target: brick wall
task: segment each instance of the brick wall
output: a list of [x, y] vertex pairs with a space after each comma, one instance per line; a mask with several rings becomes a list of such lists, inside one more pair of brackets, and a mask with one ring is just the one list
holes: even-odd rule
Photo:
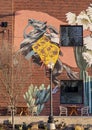
[[[1, 6], [0, 11], [0, 23], [3, 22], [8, 22], [8, 27], [5, 28], [0, 26], [0, 50], [2, 45], [7, 45], [8, 47], [8, 44], [10, 49], [9, 53], [11, 54], [11, 51], [13, 40], [13, 25], [14, 27], [13, 22], [13, 20], [14, 16], [13, 18], [12, 4], [12, 0], [7, 0], [9, 1], [5, 0], [1, 0], [0, 3], [0, 8]], [[2, 81], [2, 75], [1, 77], [2, 73], [0, 69], [0, 107], [4, 106], [4, 108], [7, 104], [8, 98], [6, 98], [7, 96], [6, 90], [4, 85]], [[2, 62], [5, 63], [4, 61], [5, 59], [3, 58], [5, 57], [1, 58], [1, 50], [0, 51], [0, 66], [1, 64], [1, 59], [2, 59]], [[9, 64], [11, 61], [11, 55], [8, 57]]]
[[[13, 36], [13, 28], [14, 24], [13, 26], [14, 22], [13, 24], [14, 20], [13, 22], [14, 17], [13, 12], [13, 1], [11, 0], [6, 1], [8, 0], [1, 0], [0, 3], [0, 8], [1, 6], [0, 11], [0, 22], [6, 22], [4, 21], [8, 22], [8, 27], [6, 28], [1, 28], [0, 26], [0, 33], [2, 30], [6, 30], [6, 33], [4, 34], [5, 38], [4, 36], [5, 40], [7, 37], [7, 41], [8, 39], [11, 44], [13, 41], [12, 42], [13, 38], [12, 40]], [[0, 35], [0, 42], [2, 39], [2, 32]]]
[[69, 1], [71, 0], [52, 0], [54, 1], [50, 0], [39, 0], [39, 3], [38, 0], [18, 0], [20, 1], [14, 0], [14, 3], [15, 11], [22, 10], [27, 10], [25, 9], [30, 10], [39, 11], [47, 13], [50, 15], [55, 17], [60, 20], [65, 21], [65, 14], [68, 12], [73, 12], [79, 14], [80, 12], [81, 11], [86, 9], [92, 1], [90, 0], [80, 0], [82, 1], [77, 0], [73, 1], [74, 0]]
[[[12, 51], [12, 47], [14, 38], [14, 12], [21, 10], [29, 10], [38, 11], [42, 12], [47, 13], [52, 16], [56, 18], [65, 22], [65, 14], [70, 11], [71, 12], [75, 12], [73, 13], [79, 14], [80, 12], [81, 11], [86, 9], [92, 1], [92, 0], [80, 0], [82, 1], [76, 0], [52, 0], [33, 0], [1, 0], [0, 3], [0, 22], [8, 21], [8, 26], [9, 27], [5, 28], [0, 27], [0, 46], [1, 45], [7, 41], [7, 44], [9, 44], [9, 47]], [[49, 84], [49, 80], [44, 76], [44, 69], [40, 69], [38, 66], [33, 64], [32, 73], [31, 82], [34, 84], [40, 85], [42, 80], [44, 80], [44, 82], [47, 86]], [[59, 110], [58, 107], [60, 103], [59, 95], [59, 91], [57, 94], [53, 96], [54, 100], [54, 105], [53, 103], [54, 109], [54, 114], [57, 115], [59, 114]], [[44, 106], [46, 106], [42, 113], [43, 114], [48, 115], [49, 113], [49, 102]], [[5, 103], [7, 103], [7, 100], [4, 100], [4, 93], [2, 97], [2, 95], [0, 95], [0, 103], [2, 107], [2, 102]], [[30, 83], [30, 78], [25, 84], [24, 90], [27, 90], [25, 89]], [[1, 81], [0, 83], [1, 87], [5, 88]], [[4, 29], [5, 30], [7, 31], [5, 33], [1, 33]], [[65, 76], [66, 76], [65, 72], [64, 71], [62, 78]], [[11, 63], [11, 55], [9, 58], [9, 62]], [[5, 91], [5, 89], [3, 90], [2, 88], [2, 93], [6, 92]], [[25, 70], [27, 69], [27, 66], [24, 66]], [[24, 65], [26, 62], [27, 61], [24, 61]], [[22, 98], [19, 99], [23, 99], [23, 97], [21, 96]], [[77, 69], [76, 69], [77, 71], [79, 70]], [[39, 78], [40, 76], [40, 80]], [[24, 94], [24, 91], [23, 92]], [[23, 101], [24, 103], [24, 100]]]

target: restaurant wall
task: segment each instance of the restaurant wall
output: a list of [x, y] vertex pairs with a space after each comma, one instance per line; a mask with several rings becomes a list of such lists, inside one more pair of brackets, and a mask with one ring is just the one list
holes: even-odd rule
[[[0, 28], [1, 31], [5, 29], [7, 33], [1, 33], [0, 41], [2, 42], [3, 41], [8, 43], [10, 48], [14, 47], [15, 51], [17, 51], [20, 49], [20, 45], [26, 40], [23, 34], [24, 34], [24, 30], [25, 28], [28, 24], [28, 20], [30, 19], [34, 19], [41, 22], [47, 22], [46, 25], [48, 26], [50, 25], [55, 28], [58, 32], [58, 36], [60, 36], [60, 25], [64, 25], [69, 24], [66, 17], [66, 13], [71, 12], [77, 14], [75, 15], [79, 15], [81, 11], [86, 10], [90, 4], [91, 0], [86, 1], [86, 0], [77, 1], [61, 0], [53, 0], [53, 2], [50, 0], [40, 0], [39, 2], [36, 0], [11, 0], [7, 1], [5, 0], [1, 0], [1, 6], [0, 11], [1, 13], [0, 22], [7, 21], [8, 23], [8, 27], [4, 28]], [[32, 84], [37, 85], [38, 87], [42, 84], [46, 84], [46, 88], [50, 82], [49, 78], [46, 75], [46, 71], [44, 65], [43, 66], [35, 64], [31, 59], [31, 56], [29, 60], [24, 54], [23, 59], [24, 63], [23, 67], [26, 72], [25, 74], [29, 75], [30, 73], [29, 69], [30, 69], [29, 65], [29, 61], [30, 61], [31, 65], [31, 75], [29, 79], [25, 81], [24, 88], [21, 94], [18, 102], [21, 104], [26, 105], [23, 95], [28, 89], [29, 85]], [[81, 69], [79, 65], [78, 58], [77, 61], [75, 55], [74, 51], [74, 47], [70, 47], [64, 48], [66, 47], [60, 47], [61, 55], [59, 53], [59, 59], [61, 63], [62, 68], [61, 66], [62, 71], [60, 73], [58, 77], [56, 72], [55, 79], [58, 83], [58, 81], [66, 79], [70, 79], [70, 75], [67, 75], [67, 74], [68, 69], [71, 74], [71, 70], [74, 77], [77, 72], [78, 74], [78, 79], [80, 79]], [[53, 79], [53, 89], [57, 88], [56, 94], [54, 91], [53, 98], [54, 115], [59, 115], [60, 95], [60, 89]], [[49, 108], [50, 102], [48, 101], [45, 105], [45, 106], [41, 114], [42, 115], [48, 115], [49, 113]], [[84, 69], [84, 71], [88, 72], [89, 76], [88, 78], [91, 79], [90, 75], [92, 75], [90, 67], [89, 66], [87, 70]], [[2, 103], [3, 104], [7, 103], [6, 99], [5, 101], [3, 100], [4, 96], [1, 95], [1, 99], [0, 103], [3, 107]], [[91, 105], [91, 101], [89, 98], [88, 101], [84, 104], [92, 106]], [[33, 28], [28, 27], [27, 33], [29, 33]], [[89, 35], [91, 31], [88, 31], [86, 35], [84, 32], [84, 36]], [[88, 93], [86, 94], [88, 97], [90, 88], [88, 88]], [[4, 86], [3, 85], [1, 81], [1, 86], [3, 86], [2, 88], [4, 88]], [[83, 70], [82, 73], [81, 80], [83, 77]], [[83, 59], [81, 62], [85, 62]], [[2, 89], [5, 93], [5, 89], [4, 90]], [[11, 57], [10, 60], [8, 61], [11, 61]], [[57, 66], [56, 69], [58, 68]], [[91, 113], [91, 108], [90, 111]]]

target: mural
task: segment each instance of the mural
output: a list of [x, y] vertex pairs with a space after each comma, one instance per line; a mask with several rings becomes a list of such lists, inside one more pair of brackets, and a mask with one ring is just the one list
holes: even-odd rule
[[[65, 69], [67, 73], [67, 76], [71, 79], [78, 79], [77, 73], [72, 71], [68, 66], [63, 63], [62, 62], [59, 58], [62, 54], [62, 53], [59, 46], [59, 38], [58, 34], [59, 34], [56, 29], [52, 26], [47, 24], [47, 22], [38, 21], [33, 19], [29, 19], [28, 24], [25, 28], [24, 31], [24, 39], [21, 43], [20, 48], [20, 50], [25, 57], [25, 58], [30, 59], [32, 57], [33, 62], [34, 62], [41, 66], [44, 63], [49, 69], [49, 64], [53, 64], [52, 78], [52, 82], [53, 82], [55, 86], [59, 86], [60, 83], [59, 82], [57, 78], [62, 72], [63, 69]], [[26, 35], [26, 30], [28, 26], [32, 26], [34, 28], [27, 34]]]
[[80, 79], [81, 77], [84, 81], [84, 91], [85, 99], [84, 101], [85, 105], [89, 106], [90, 110], [90, 113], [92, 113], [92, 90], [91, 92], [92, 88], [92, 73], [91, 71], [91, 75], [89, 75], [87, 70], [89, 69], [87, 68], [92, 68], [92, 4], [90, 4], [90, 6], [85, 10], [87, 11], [81, 11], [81, 12], [77, 17], [75, 13], [72, 13], [70, 12], [66, 14], [67, 20], [70, 25], [83, 25], [83, 29], [85, 33], [85, 29], [87, 31], [89, 31], [89, 35], [87, 35], [83, 38], [84, 42], [83, 44], [85, 45], [82, 47], [77, 48], [77, 46], [74, 50], [76, 62], [78, 66], [80, 69]]
[[[84, 46], [81, 48], [82, 47], [78, 48], [76, 46], [75, 51], [76, 51], [75, 54], [76, 52], [75, 56], [77, 61], [76, 62], [79, 68], [82, 67], [80, 68], [84, 70], [88, 68], [86, 67], [91, 67], [92, 61], [92, 57], [91, 59], [92, 55], [92, 47], [91, 43], [92, 39], [91, 35], [92, 31], [92, 16], [91, 11], [92, 13], [92, 9], [91, 5], [92, 7], [91, 3], [90, 5], [86, 11], [82, 11], [77, 17], [76, 14], [70, 12], [66, 14], [66, 16], [67, 20], [70, 25], [83, 25], [83, 29], [85, 33], [85, 30], [89, 30], [89, 32], [90, 32], [88, 36], [84, 36], [83, 41], [84, 39], [84, 44], [83, 42]], [[82, 65], [78, 65], [80, 64], [79, 61], [81, 62], [81, 60], [83, 64]]]
[[47, 102], [50, 97], [50, 85], [48, 85], [47, 89], [46, 86], [43, 84], [41, 84], [38, 88], [37, 86], [33, 86], [33, 85], [32, 83], [29, 87], [28, 91], [24, 94], [24, 98], [26, 102], [30, 112], [32, 116], [35, 115], [39, 115], [43, 109], [44, 108], [44, 104]]
[[[83, 25], [83, 47], [71, 47], [63, 48], [65, 47], [60, 47], [59, 40], [60, 36], [59, 31], [60, 25], [67, 25], [67, 23], [65, 23], [54, 18], [46, 14], [41, 12], [29, 11], [19, 11], [19, 13], [16, 17], [15, 26], [17, 26], [19, 20], [21, 24], [19, 24], [21, 28], [18, 30], [15, 29], [15, 45], [17, 45], [19, 50], [17, 51], [22, 53], [28, 61], [32, 57], [32, 61], [40, 66], [44, 65], [45, 67], [49, 69], [52, 64], [52, 79], [55, 89], [56, 90], [59, 86], [60, 88], [60, 81], [59, 81], [57, 76], [62, 75], [62, 71], [65, 70], [67, 74], [67, 76], [72, 80], [84, 79], [84, 91], [86, 100], [85, 105], [90, 105], [90, 114], [92, 110], [92, 103], [91, 99], [88, 98], [89, 94], [86, 90], [89, 89], [91, 90], [92, 79], [90, 75], [88, 73], [88, 69], [92, 67], [92, 47], [91, 43], [92, 39], [92, 4], [90, 4], [90, 5], [86, 11], [82, 11], [77, 17], [76, 14], [70, 12], [66, 14], [66, 17], [69, 25]], [[72, 67], [77, 67], [80, 69], [80, 73], [75, 72], [70, 68]], [[16, 40], [17, 37], [20, 37], [20, 40]], [[89, 95], [92, 96], [92, 93]], [[17, 44], [20, 43], [20, 45]]]
[[[46, 65], [45, 66], [47, 72], [48, 62], [50, 66], [53, 61], [53, 69], [55, 74], [57, 74], [56, 70], [57, 71], [59, 72], [59, 74], [62, 72], [63, 68], [63, 66], [66, 68], [64, 69], [68, 69], [68, 73], [70, 70], [68, 67], [71, 63], [71, 59], [73, 60], [72, 63], [73, 63], [72, 66], [75, 67], [76, 65], [75, 59], [74, 56], [73, 50], [71, 47], [69, 51], [65, 51], [68, 49], [61, 50], [58, 43], [59, 43], [59, 28], [60, 24], [66, 24], [52, 17], [47, 14], [40, 12], [30, 11], [22, 10], [24, 11], [20, 11], [16, 12], [15, 19], [15, 28], [14, 45], [16, 48], [16, 52], [22, 52], [23, 56], [24, 54], [25, 59], [30, 60], [31, 57], [32, 61], [40, 66]], [[35, 114], [41, 114], [39, 113], [43, 110], [44, 104], [44, 102], [40, 104], [37, 104], [37, 100], [36, 102], [37, 96], [33, 97], [32, 96], [30, 91], [30, 86], [28, 90], [28, 91], [25, 93], [24, 98], [31, 113], [33, 113], [34, 110], [35, 112]], [[53, 79], [55, 86], [60, 82], [56, 79], [58, 75], [54, 76], [53, 75]], [[42, 94], [43, 96], [46, 91], [41, 90], [39, 90]], [[63, 65], [62, 67], [62, 63], [66, 63], [66, 61], [68, 61], [68, 66], [65, 65]], [[55, 88], [53, 92], [54, 94], [57, 90], [57, 87]], [[72, 56], [69, 58], [66, 56], [70, 54]], [[55, 66], [57, 66], [56, 68], [60, 71], [54, 69], [55, 67]], [[46, 100], [46, 96], [46, 94], [44, 98], [46, 101], [49, 99]], [[49, 93], [48, 91], [47, 97], [49, 97]], [[36, 48], [40, 45], [39, 49]], [[30, 17], [33, 18], [35, 19], [30, 19]], [[62, 57], [63, 59], [61, 60], [60, 58]], [[44, 47], [47, 47], [45, 50]], [[31, 101], [31, 96], [32, 98], [32, 100]], [[48, 52], [53, 52], [51, 53]], [[43, 55], [45, 54], [46, 56]], [[30, 83], [32, 82], [31, 80]], [[62, 55], [63, 53], [63, 57]], [[59, 57], [59, 61], [58, 59]], [[33, 107], [32, 105], [33, 103]], [[31, 41], [32, 40], [34, 41]], [[20, 43], [22, 44], [19, 44]], [[62, 61], [64, 62], [61, 62]], [[34, 87], [35, 89], [35, 86]]]
[[[20, 43], [24, 40], [23, 33], [25, 28], [28, 24], [28, 20], [30, 19], [34, 19], [38, 21], [45, 22], [47, 22], [46, 26], [47, 25], [52, 25], [59, 33], [60, 27], [60, 25], [65, 25], [68, 23], [65, 23], [45, 13], [41, 12], [32, 11], [26, 10], [20, 10], [22, 11], [17, 11], [15, 15], [15, 27], [14, 32], [15, 30], [14, 35], [14, 45], [16, 48], [16, 50], [19, 50], [20, 47]], [[75, 60], [74, 51], [72, 47], [66, 48], [63, 47], [61, 48], [60, 49], [62, 53], [64, 55], [59, 57], [62, 61], [64, 63], [68, 65], [69, 66], [73, 67], [77, 67], [76, 61]], [[26, 33], [29, 33], [33, 28], [34, 27], [30, 26], [26, 28]], [[58, 35], [59, 37], [59, 34]]]

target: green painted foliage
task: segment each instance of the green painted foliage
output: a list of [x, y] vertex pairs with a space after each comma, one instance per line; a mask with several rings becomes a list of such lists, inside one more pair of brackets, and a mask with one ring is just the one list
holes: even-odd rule
[[45, 103], [49, 100], [50, 94], [50, 85], [48, 85], [47, 89], [44, 84], [40, 85], [39, 88], [37, 86], [33, 86], [33, 85], [32, 83], [29, 87], [28, 91], [24, 94], [24, 98], [27, 104], [28, 108], [29, 108], [31, 113], [32, 113], [33, 110], [36, 106], [37, 108], [36, 114], [38, 114], [36, 115], [40, 114], [44, 107], [44, 103]]

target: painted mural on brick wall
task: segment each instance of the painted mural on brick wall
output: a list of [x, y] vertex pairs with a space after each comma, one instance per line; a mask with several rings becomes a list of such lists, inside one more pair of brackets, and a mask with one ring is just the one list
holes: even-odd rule
[[[47, 67], [52, 69], [52, 82], [53, 82], [55, 86], [59, 86], [59, 82], [57, 78], [57, 76], [58, 76], [62, 73], [63, 69], [65, 69], [67, 73], [67, 77], [68, 75], [70, 79], [78, 79], [78, 77], [76, 73], [72, 71], [69, 67], [62, 62], [63, 61], [59, 59], [59, 56], [62, 56], [62, 51], [60, 50], [59, 39], [59, 32], [52, 26], [47, 24], [47, 22], [38, 21], [34, 19], [29, 19], [28, 24], [25, 29], [24, 32], [24, 39], [21, 43], [20, 46], [20, 50], [25, 57], [27, 59], [28, 59], [32, 58], [33, 62], [41, 66], [43, 64]], [[27, 34], [26, 35], [26, 30], [28, 26], [32, 26], [34, 28]]]
[[[85, 100], [84, 101], [85, 105], [90, 107], [90, 114], [91, 112], [92, 107], [91, 103], [92, 103], [91, 99], [92, 93], [91, 94], [92, 79], [87, 70], [92, 67], [92, 47], [91, 43], [92, 39], [92, 6], [90, 3], [90, 5], [86, 11], [82, 11], [77, 17], [76, 14], [69, 12], [66, 15], [66, 23], [60, 21], [52, 17], [47, 14], [41, 12], [29, 11], [19, 11], [19, 15], [16, 15], [15, 23], [15, 27], [17, 26], [17, 22], [19, 22], [21, 27], [20, 30], [15, 29], [15, 36], [16, 34], [15, 41], [15, 45], [17, 42], [21, 44], [18, 45], [19, 49], [18, 52], [21, 52], [24, 56], [26, 60], [32, 59], [32, 62], [36, 63], [39, 67], [44, 65], [46, 69], [51, 70], [52, 70], [52, 81], [54, 86], [53, 93], [57, 92], [61, 84], [60, 79], [59, 81], [58, 76], [62, 75], [62, 71], [66, 71], [67, 76], [70, 80], [74, 80], [83, 79], [84, 83], [84, 91], [85, 97], [84, 95]], [[35, 86], [35, 91], [31, 88], [34, 88], [31, 86], [30, 90], [28, 90], [24, 96], [24, 97], [27, 102], [28, 107], [33, 110], [33, 107], [37, 112], [38, 115], [44, 107], [44, 102], [45, 104], [48, 100], [50, 95], [49, 94], [49, 90], [50, 92], [49, 86], [48, 86], [47, 90], [43, 84], [38, 90]], [[66, 36], [69, 42], [66, 43], [70, 43], [69, 36], [74, 38], [70, 38], [72, 41], [76, 42], [77, 46], [72, 46], [71, 48], [68, 44], [68, 47], [64, 47], [59, 43], [62, 41], [62, 37], [63, 35], [60, 35], [60, 25], [64, 25], [63, 31], [64, 36]], [[79, 73], [71, 69], [71, 67], [78, 67], [80, 71], [79, 72]], [[38, 100], [34, 100], [34, 95], [32, 98], [32, 92], [34, 91], [35, 99], [39, 99]], [[41, 95], [39, 94], [43, 95], [43, 98], [41, 99], [36, 95]], [[68, 27], [67, 31], [68, 29], [70, 33], [66, 31], [66, 24]], [[17, 35], [21, 39], [16, 39]], [[80, 27], [81, 24], [81, 29], [77, 28], [76, 30], [76, 27]], [[71, 27], [75, 27], [71, 30], [69, 30]], [[24, 21], [24, 22], [20, 19], [21, 17]], [[21, 22], [18, 21], [20, 20]]]
[[[69, 12], [67, 13], [66, 16], [68, 23], [68, 24], [73, 25], [83, 25], [83, 31], [86, 32], [84, 31], [88, 31], [91, 33], [83, 37], [83, 47], [75, 47], [74, 51], [75, 55], [75, 57], [77, 65], [80, 69], [80, 78], [82, 78], [84, 82], [84, 102], [85, 106], [89, 106], [89, 112], [92, 113], [92, 90], [91, 92], [92, 88], [92, 75], [91, 76], [88, 74], [87, 70], [88, 68], [92, 68], [92, 4], [90, 4], [90, 5], [84, 12], [84, 10], [80, 12], [81, 13], [77, 16], [75, 13]], [[92, 70], [91, 70], [89, 71], [92, 71]], [[90, 73], [92, 74], [92, 73], [92, 72]]]

